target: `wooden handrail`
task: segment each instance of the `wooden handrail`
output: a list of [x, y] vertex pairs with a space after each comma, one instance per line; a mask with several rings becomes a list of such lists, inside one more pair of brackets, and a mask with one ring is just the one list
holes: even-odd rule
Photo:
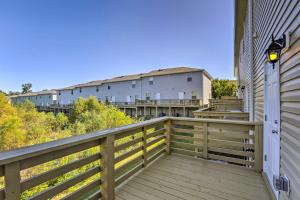
[[85, 134], [76, 136], [72, 136], [67, 138], [53, 141], [40, 144], [34, 145], [13, 150], [8, 151], [0, 152], [0, 166], [9, 163], [44, 154], [50, 153], [54, 151], [64, 149], [68, 147], [79, 145], [84, 143], [96, 140], [101, 140], [99, 139], [104, 138], [109, 135], [116, 135], [123, 132], [142, 127], [166, 121], [169, 117], [162, 117], [158, 118], [128, 125], [109, 129], [93, 133]]
[[[211, 159], [224, 161], [233, 164], [237, 164], [254, 169], [260, 172], [262, 170], [263, 140], [263, 124], [260, 122], [252, 122], [240, 120], [224, 120], [218, 119], [196, 118], [177, 118], [171, 117], [172, 124], [171, 143], [175, 144], [172, 148], [177, 152], [181, 151], [182, 154]], [[191, 143], [197, 146], [193, 150]], [[184, 132], [184, 136], [179, 134]]]
[[[67, 196], [70, 199], [86, 194], [90, 191], [95, 191], [94, 196], [107, 200], [113, 200], [115, 188], [164, 153], [169, 154], [173, 152], [208, 159], [221, 160], [230, 163], [240, 165], [260, 171], [262, 168], [262, 142], [263, 134], [262, 123], [234, 120], [223, 120], [217, 119], [193, 118], [162, 117], [134, 124], [83, 135], [68, 138], [0, 153], [0, 177], [4, 175], [5, 183], [5, 190], [0, 190], [0, 200], [7, 199], [20, 199], [22, 192], [44, 183], [52, 179], [74, 170], [87, 166], [85, 171], [57, 185], [53, 186], [32, 196], [33, 199], [41, 199], [53, 197], [58, 191], [60, 192], [93, 176], [97, 176], [93, 180]], [[80, 156], [80, 159], [73, 161], [29, 178], [25, 179], [21, 177], [21, 171], [36, 166], [68, 156], [83, 152], [84, 157]]]
[[242, 112], [218, 111], [208, 111], [198, 110], [193, 112], [195, 118], [206, 118], [223, 119], [227, 119], [240, 120], [244, 120], [249, 121], [249, 113], [247, 112]]

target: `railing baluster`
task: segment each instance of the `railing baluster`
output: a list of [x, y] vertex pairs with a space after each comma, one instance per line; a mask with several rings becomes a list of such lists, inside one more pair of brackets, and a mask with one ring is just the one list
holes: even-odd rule
[[143, 167], [146, 167], [147, 165], [147, 129], [146, 131], [144, 126], [142, 129], [143, 135], [142, 139], [143, 141], [142, 147], [143, 151], [143, 156], [142, 154], [143, 160]]
[[263, 156], [263, 126], [259, 124], [260, 125], [255, 125], [254, 141], [255, 145], [255, 167], [258, 172], [260, 172], [262, 171], [262, 167], [263, 161], [262, 162]]
[[21, 196], [21, 192], [20, 181], [21, 180], [20, 175], [20, 163], [18, 162], [14, 162], [5, 165], [4, 173], [5, 177], [5, 199], [8, 200], [19, 200]]
[[101, 153], [102, 155], [101, 164], [103, 168], [103, 172], [101, 178], [103, 183], [101, 188], [102, 198], [104, 200], [112, 200], [115, 198], [114, 183], [114, 170], [114, 135], [108, 135], [101, 143]]
[[208, 123], [206, 122], [204, 123], [203, 124], [203, 158], [207, 159], [208, 157]]
[[164, 128], [166, 129], [165, 133], [166, 137], [166, 154], [170, 154], [170, 148], [171, 132], [171, 120], [167, 120], [164, 124]]

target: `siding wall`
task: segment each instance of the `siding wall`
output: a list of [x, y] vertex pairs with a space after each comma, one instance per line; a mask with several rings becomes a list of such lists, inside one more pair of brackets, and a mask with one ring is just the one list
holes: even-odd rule
[[[275, 38], [281, 37], [283, 33], [290, 34], [290, 41], [289, 48], [282, 55], [280, 67], [280, 81], [281, 103], [281, 148], [280, 171], [281, 175], [285, 175], [291, 180], [291, 192], [289, 197], [285, 192], [281, 192], [279, 198], [282, 200], [296, 200], [300, 199], [300, 111], [300, 0], [253, 0], [253, 33], [257, 36], [254, 38], [253, 57], [253, 67], [254, 107], [254, 116], [256, 121], [263, 121], [264, 109], [264, 66], [266, 63], [265, 52], [271, 41], [271, 35], [274, 34]], [[242, 72], [244, 66], [240, 65], [239, 68]], [[240, 76], [242, 80], [244, 76]], [[249, 7], [246, 11], [249, 12]], [[246, 18], [245, 23], [248, 22]], [[241, 58], [243, 56], [240, 52]]]
[[24, 96], [15, 97], [11, 98], [12, 105], [13, 104], [18, 104], [22, 103], [27, 99], [34, 103], [37, 106], [48, 106], [57, 102], [54, 100], [56, 99], [56, 95], [50, 94], [41, 94], [43, 95], [38, 95], [28, 96], [24, 97]]
[[209, 103], [209, 99], [211, 99], [212, 95], [212, 91], [211, 87], [212, 89], [211, 81], [208, 77], [204, 76], [203, 77], [203, 104], [207, 104]]
[[[184, 92], [184, 99], [192, 99], [192, 94], [196, 95], [197, 99], [203, 99], [204, 95], [208, 95], [211, 94], [211, 81], [201, 72], [195, 72], [191, 73], [173, 74], [168, 75], [156, 76], [153, 77], [153, 85], [149, 85], [149, 77], [145, 77], [139, 80], [135, 80], [136, 84], [136, 88], [132, 88], [132, 80], [126, 81], [109, 83], [105, 83], [99, 87], [99, 92], [96, 91], [96, 86], [86, 87], [81, 87], [81, 94], [79, 88], [75, 88], [73, 91], [73, 95], [71, 94], [71, 90], [61, 90], [58, 96], [58, 100], [60, 104], [69, 104], [71, 103], [80, 97], [86, 98], [90, 96], [96, 96], [100, 100], [104, 101], [107, 96], [110, 100], [113, 95], [115, 98], [115, 102], [127, 102], [127, 96], [131, 96], [132, 102], [136, 98], [146, 100], [146, 93], [150, 95], [150, 99], [155, 99], [158, 92], [160, 95], [160, 99], [179, 99], [178, 92]], [[207, 79], [204, 84], [209, 85], [205, 89], [209, 91], [203, 91], [203, 77]], [[188, 74], [192, 76], [192, 81], [190, 82], [187, 81]], [[108, 90], [108, 84], [111, 87]], [[206, 96], [204, 97], [207, 99], [210, 97]]]
[[[194, 72], [194, 73], [175, 74], [171, 75], [159, 76], [154, 76], [153, 78], [154, 82], [153, 85], [149, 85], [149, 78], [147, 77], [143, 78], [142, 81], [142, 99], [146, 99], [146, 93], [150, 93], [151, 95], [151, 99], [155, 99], [155, 95], [156, 93], [160, 93], [161, 100], [162, 99], [177, 99], [179, 98], [178, 93], [180, 92], [184, 92], [184, 98], [187, 99], [191, 99], [192, 97], [192, 93], [194, 93], [197, 97], [197, 99], [202, 99], [203, 97], [203, 86], [202, 82], [203, 78], [203, 73], [201, 72]], [[187, 79], [188, 74], [192, 75], [192, 82], [188, 82]]]

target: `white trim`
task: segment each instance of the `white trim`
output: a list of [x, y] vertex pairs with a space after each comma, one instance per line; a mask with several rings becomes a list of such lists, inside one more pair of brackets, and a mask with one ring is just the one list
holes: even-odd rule
[[254, 78], [253, 66], [254, 62], [253, 61], [253, 32], [254, 34], [253, 27], [253, 0], [249, 0], [248, 2], [249, 10], [249, 21], [248, 26], [249, 24], [249, 47], [250, 71], [250, 96], [249, 109], [248, 109], [250, 114], [249, 119], [251, 121], [253, 121], [255, 117], [254, 116]]
[[[281, 101], [280, 98], [280, 66], [278, 63], [274, 66], [276, 66], [277, 75], [276, 80], [278, 84], [277, 86], [278, 92], [278, 97], [277, 95], [278, 101], [278, 116], [277, 123], [279, 139], [279, 145], [278, 143], [279, 153], [278, 158], [279, 163], [278, 168], [278, 175], [280, 175], [280, 148], [281, 144], [280, 140], [281, 136], [281, 118], [280, 113], [281, 115], [280, 108]], [[263, 114], [264, 120], [263, 118], [264, 127], [266, 127], [265, 125], [266, 121], [265, 118], [266, 114], [266, 110], [268, 102], [266, 100], [267, 95], [266, 84], [266, 68], [271, 67], [272, 67], [272, 64], [265, 62], [264, 67], [264, 75], [263, 73], [264, 79], [264, 116]], [[271, 189], [273, 194], [274, 194], [275, 199], [279, 199], [279, 192], [276, 192], [274, 189], [273, 185], [270, 186]], [[264, 142], [265, 140], [266, 142], [265, 136], [266, 138], [267, 134], [264, 129]], [[267, 173], [265, 173], [267, 181], [270, 182], [268, 178], [268, 177]], [[263, 167], [265, 170], [265, 161], [263, 161]], [[265, 142], [264, 143], [264, 152], [265, 150]], [[274, 98], [275, 100], [275, 96], [271, 98]], [[274, 95], [273, 93], [272, 95]], [[272, 182], [270, 183], [272, 184]], [[275, 114], [276, 116], [276, 113]], [[268, 116], [267, 117], [268, 119]]]

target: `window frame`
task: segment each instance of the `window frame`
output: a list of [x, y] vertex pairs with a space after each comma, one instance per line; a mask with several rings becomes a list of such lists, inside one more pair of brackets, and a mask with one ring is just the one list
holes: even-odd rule
[[149, 85], [154, 85], [154, 78], [153, 77], [149, 77], [149, 82], [148, 80]]
[[193, 79], [192, 74], [187, 74], [187, 82], [193, 82]]

